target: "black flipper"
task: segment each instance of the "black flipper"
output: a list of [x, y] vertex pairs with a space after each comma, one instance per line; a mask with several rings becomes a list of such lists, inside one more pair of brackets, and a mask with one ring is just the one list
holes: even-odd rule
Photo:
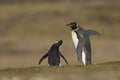
[[84, 46], [83, 41], [79, 41], [78, 44], [78, 46], [76, 50], [77, 51], [78, 61], [82, 64], [83, 64], [82, 61], [82, 47]]
[[46, 58], [47, 58], [48, 54], [48, 53], [44, 55], [43, 55], [39, 62], [40, 65], [42, 61]]
[[60, 55], [65, 61], [68, 66], [69, 64], [63, 55], [60, 53]]
[[92, 30], [86, 30], [88, 35], [88, 36], [95, 35], [100, 35], [100, 33], [96, 31]]
[[91, 45], [89, 40], [87, 40], [85, 45], [84, 50], [86, 54], [86, 65], [91, 64], [92, 64], [91, 57], [92, 57], [91, 54]]

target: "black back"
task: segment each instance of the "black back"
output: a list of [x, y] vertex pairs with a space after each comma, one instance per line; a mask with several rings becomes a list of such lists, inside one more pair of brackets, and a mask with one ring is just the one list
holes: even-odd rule
[[60, 64], [60, 55], [65, 61], [67, 65], [68, 63], [64, 56], [60, 53], [59, 48], [62, 44], [63, 42], [64, 41], [60, 40], [58, 41], [57, 41], [53, 44], [48, 52], [49, 53], [47, 53], [40, 59], [39, 64], [43, 61], [42, 60], [48, 57], [48, 65], [51, 66], [59, 66]]
[[59, 66], [60, 64], [60, 58], [59, 53], [60, 55], [59, 46], [57, 44], [53, 44], [51, 48], [48, 53], [48, 64], [51, 66]]

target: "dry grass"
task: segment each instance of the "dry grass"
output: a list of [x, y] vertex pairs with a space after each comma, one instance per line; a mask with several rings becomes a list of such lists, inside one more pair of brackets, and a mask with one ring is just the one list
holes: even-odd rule
[[[120, 12], [119, 8], [120, 6], [120, 2], [119, 0], [115, 0], [114, 2], [111, 0], [103, 0], [105, 1], [97, 0], [93, 0], [89, 1], [67, 2], [49, 2], [27, 3], [5, 4], [0, 4], [0, 12], [1, 10], [0, 17], [0, 64], [1, 62], [0, 68], [10, 68], [23, 67], [27, 67], [38, 66], [38, 62], [40, 57], [45, 53], [47, 52], [52, 43], [58, 39], [63, 39], [64, 43], [62, 47], [61, 46], [61, 51], [68, 60], [71, 65], [79, 65], [79, 64], [76, 58], [76, 54], [72, 45], [71, 40], [70, 30], [68, 27], [64, 26], [71, 21], [78, 21], [80, 25], [84, 27], [86, 29], [92, 29], [97, 31], [101, 33], [101, 37], [91, 37], [93, 61], [94, 64], [99, 63], [101, 63], [109, 61], [119, 61], [120, 59], [120, 49], [119, 51], [120, 45], [120, 30], [119, 32], [120, 26]], [[46, 61], [41, 64], [43, 65], [47, 65], [47, 61]], [[64, 63], [62, 60], [62, 64], [64, 65]]]
[[40, 67], [22, 68], [16, 69], [10, 69], [10, 68], [8, 69], [0, 70], [0, 79], [3, 80], [10, 80], [8, 79], [13, 80], [54, 80], [58, 79], [56, 80], [62, 80], [60, 79], [65, 80], [67, 79], [72, 80], [84, 80], [82, 79], [87, 80], [97, 80], [95, 79], [99, 80], [103, 79], [101, 80], [119, 80], [120, 78], [120, 67], [119, 69], [120, 65], [120, 62], [109, 62], [111, 63], [106, 63], [94, 65], [84, 66], [74, 65], [58, 67], [48, 67], [44, 66]]

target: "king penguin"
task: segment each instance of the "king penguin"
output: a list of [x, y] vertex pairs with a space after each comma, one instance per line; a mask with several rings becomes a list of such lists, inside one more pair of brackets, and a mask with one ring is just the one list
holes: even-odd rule
[[42, 56], [39, 62], [40, 65], [41, 63], [44, 59], [48, 57], [48, 66], [61, 66], [60, 61], [60, 56], [64, 59], [67, 65], [69, 65], [67, 61], [64, 56], [63, 56], [59, 50], [59, 47], [62, 45], [63, 41], [61, 40], [57, 40], [51, 47], [49, 51], [44, 55]]
[[75, 22], [71, 22], [71, 23], [66, 25], [66, 26], [70, 26], [71, 30], [72, 38], [73, 43], [77, 53], [78, 59], [79, 62], [83, 65], [85, 65], [92, 64], [91, 57], [91, 46], [89, 36], [94, 35], [99, 35], [101, 34], [93, 30], [86, 30], [78, 25], [79, 24]]

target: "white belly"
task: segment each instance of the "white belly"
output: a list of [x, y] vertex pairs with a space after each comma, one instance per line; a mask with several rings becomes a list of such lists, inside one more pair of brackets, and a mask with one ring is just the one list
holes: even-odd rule
[[[75, 49], [77, 49], [78, 44], [79, 40], [76, 33], [73, 31], [72, 32], [72, 39]], [[82, 48], [82, 62], [85, 66], [86, 64], [86, 55], [84, 51], [84, 48]]]
[[86, 64], [86, 55], [84, 51], [84, 48], [82, 48], [82, 61], [85, 66]]
[[70, 32], [72, 33], [72, 39], [75, 49], [77, 49], [78, 43], [79, 41], [77, 35], [74, 31]]

